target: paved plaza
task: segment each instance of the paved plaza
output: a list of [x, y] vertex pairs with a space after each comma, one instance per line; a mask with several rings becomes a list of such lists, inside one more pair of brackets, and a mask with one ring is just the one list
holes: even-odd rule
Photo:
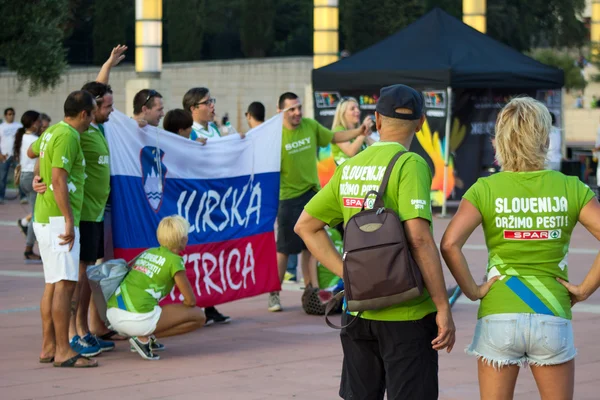
[[[130, 351], [127, 341], [118, 341], [116, 350], [97, 357], [100, 367], [92, 369], [61, 369], [38, 363], [41, 338], [39, 303], [43, 289], [42, 265], [24, 265], [23, 260], [24, 238], [16, 225], [16, 219], [27, 214], [28, 208], [13, 200], [0, 207], [0, 399], [127, 399], [180, 399], [253, 400], [266, 399], [329, 400], [336, 399], [340, 376], [342, 353], [337, 332], [327, 327], [322, 317], [308, 316], [300, 309], [300, 287], [285, 283], [281, 301], [286, 311], [272, 314], [267, 311], [267, 294], [221, 306], [219, 310], [233, 318], [233, 323], [223, 326], [212, 326], [184, 336], [169, 338], [163, 341], [168, 348], [159, 361], [146, 361]], [[462, 351], [470, 341], [476, 320], [476, 304], [461, 298], [453, 310], [457, 329], [457, 341], [452, 354], [440, 353], [440, 399], [466, 400], [479, 398], [475, 360]], [[575, 398], [594, 400], [600, 398], [600, 314], [600, 292], [585, 303], [574, 307], [574, 327], [579, 354], [577, 358]], [[597, 252], [597, 241], [579, 226], [574, 233], [569, 258], [571, 280], [578, 283], [583, 279]], [[477, 277], [483, 277], [486, 253], [482, 232], [478, 230], [469, 241], [465, 252]], [[514, 398], [531, 400], [539, 398], [530, 370], [522, 370]], [[437, 218], [435, 222], [435, 236], [438, 243], [449, 220]], [[454, 282], [446, 270], [447, 286]]]

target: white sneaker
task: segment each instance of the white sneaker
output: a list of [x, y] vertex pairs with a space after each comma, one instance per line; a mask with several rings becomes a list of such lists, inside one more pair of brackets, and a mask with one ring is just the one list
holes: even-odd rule
[[279, 292], [271, 292], [269, 296], [268, 307], [268, 311], [273, 312], [277, 312], [282, 311], [282, 307], [281, 305]]

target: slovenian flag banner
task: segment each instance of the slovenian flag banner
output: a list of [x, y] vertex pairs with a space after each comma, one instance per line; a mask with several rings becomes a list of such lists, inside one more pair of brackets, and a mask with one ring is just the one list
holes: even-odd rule
[[[178, 213], [190, 222], [188, 245], [183, 255], [189, 279], [195, 292], [198, 306], [210, 306], [281, 289], [277, 271], [274, 227], [278, 206], [280, 171], [282, 114], [278, 115], [247, 133], [244, 139], [237, 135], [211, 139], [204, 145], [154, 127], [139, 128], [134, 120], [115, 110], [104, 128], [110, 149], [111, 167], [111, 203], [113, 238], [116, 258], [132, 259], [145, 249], [158, 246], [156, 228], [163, 217]], [[180, 292], [175, 288], [160, 304], [177, 302], [181, 300]]]

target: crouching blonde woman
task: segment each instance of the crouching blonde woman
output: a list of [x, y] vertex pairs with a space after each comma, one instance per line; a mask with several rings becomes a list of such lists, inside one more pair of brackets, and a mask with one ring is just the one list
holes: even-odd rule
[[[543, 104], [531, 98], [514, 98], [506, 105], [497, 118], [495, 143], [497, 160], [502, 169], [499, 173], [478, 180], [466, 193], [442, 240], [441, 250], [448, 267], [465, 294], [471, 300], [481, 299], [474, 336], [466, 351], [477, 358], [481, 399], [512, 399], [520, 368], [529, 364], [542, 399], [573, 399], [575, 360], [576, 353], [571, 322], [571, 300], [568, 291], [558, 280], [568, 281], [569, 269], [567, 255], [572, 231], [578, 221], [600, 240], [600, 207], [591, 190], [576, 177], [566, 176], [556, 171], [544, 170], [551, 126], [551, 116]], [[474, 279], [461, 249], [478, 225], [482, 225], [488, 250], [487, 282], [479, 286]], [[597, 277], [600, 267], [598, 257], [593, 267]]]
[[[164, 346], [156, 341], [156, 337], [166, 337], [187, 333], [203, 326], [205, 322], [205, 316], [202, 310], [197, 307], [194, 293], [186, 274], [183, 259], [179, 254], [185, 249], [188, 239], [189, 223], [180, 216], [170, 216], [161, 220], [157, 229], [157, 237], [160, 247], [148, 249], [137, 258], [129, 272], [115, 293], [107, 303], [107, 316], [112, 329], [125, 336], [129, 336], [131, 347], [147, 360], [157, 360], [161, 358], [153, 352], [163, 350]], [[172, 291], [174, 283], [184, 297], [183, 304], [171, 304], [160, 307], [158, 302]]]

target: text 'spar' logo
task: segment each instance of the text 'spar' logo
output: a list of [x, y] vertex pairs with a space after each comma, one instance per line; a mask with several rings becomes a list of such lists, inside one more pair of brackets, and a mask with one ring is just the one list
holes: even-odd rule
[[140, 158], [142, 177], [142, 182], [145, 194], [149, 204], [155, 212], [158, 212], [162, 204], [164, 193], [164, 188], [166, 181], [166, 177], [167, 169], [162, 162], [164, 155], [164, 151], [161, 149], [159, 155], [158, 150], [155, 146], [145, 146], [140, 153]]

